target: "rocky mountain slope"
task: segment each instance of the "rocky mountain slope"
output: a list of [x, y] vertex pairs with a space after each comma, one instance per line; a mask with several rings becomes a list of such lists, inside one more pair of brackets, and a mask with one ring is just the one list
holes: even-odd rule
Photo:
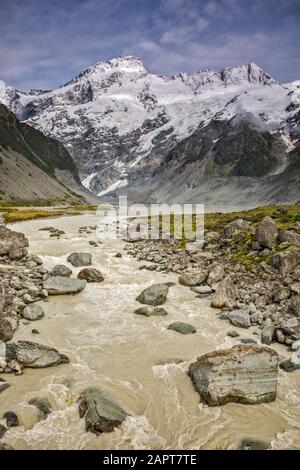
[[105, 62], [100, 62], [84, 71], [67, 83], [53, 91], [32, 90], [28, 93], [20, 92], [0, 82], [0, 100], [16, 113], [20, 120], [26, 122], [61, 141], [70, 152], [78, 166], [84, 185], [97, 195], [112, 195], [123, 189], [132, 194], [145, 191], [155, 199], [158, 188], [162, 197], [167, 182], [176, 183], [177, 195], [198, 187], [200, 192], [213, 179], [224, 178], [232, 183], [235, 178], [251, 178], [260, 185], [256, 178], [271, 178], [284, 173], [290, 165], [290, 153], [294, 150], [298, 140], [300, 107], [300, 81], [283, 86], [253, 63], [219, 71], [205, 70], [192, 74], [180, 74], [170, 77], [156, 75], [148, 73], [140, 60], [130, 55]]
[[88, 192], [81, 185], [77, 169], [71, 157], [63, 146], [57, 140], [44, 136], [41, 132], [26, 124], [21, 123], [6, 106], [0, 104], [0, 181], [1, 197], [10, 200], [63, 200], [67, 202], [82, 201], [82, 195]]

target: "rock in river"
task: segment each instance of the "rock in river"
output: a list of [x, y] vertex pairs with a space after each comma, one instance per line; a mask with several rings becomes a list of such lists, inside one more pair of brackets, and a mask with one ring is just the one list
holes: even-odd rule
[[65, 363], [68, 363], [69, 361], [68, 357], [63, 354], [59, 353], [56, 349], [41, 344], [28, 341], [21, 340], [15, 343], [6, 343], [6, 361], [9, 362], [13, 360], [17, 361], [22, 367], [35, 368], [44, 368], [54, 366]]
[[22, 312], [22, 317], [26, 319], [26, 320], [33, 321], [41, 319], [44, 315], [44, 311], [41, 305], [37, 304], [31, 304], [24, 308], [24, 309]]
[[51, 272], [50, 275], [54, 277], [60, 276], [61, 277], [65, 277], [69, 278], [72, 274], [72, 270], [67, 267], [63, 265], [58, 265], [54, 267]]
[[125, 420], [127, 413], [111, 398], [107, 396], [101, 391], [95, 387], [89, 387], [82, 392], [79, 398], [79, 414], [80, 418], [85, 417], [85, 423], [86, 431], [90, 431], [98, 435], [104, 432], [109, 432], [113, 431], [115, 427], [121, 424]]
[[178, 321], [169, 325], [167, 329], [172, 330], [182, 334], [191, 334], [196, 333], [196, 329], [191, 325], [190, 324]]
[[141, 307], [135, 310], [135, 314], [149, 317], [152, 316], [163, 316], [167, 315], [167, 311], [163, 308], [160, 307], [146, 306], [145, 307]]
[[98, 270], [94, 268], [84, 268], [84, 269], [80, 271], [78, 275], [78, 279], [85, 280], [90, 283], [91, 282], [99, 282], [97, 283], [104, 281], [104, 277], [102, 273]]
[[79, 293], [85, 288], [86, 284], [85, 280], [76, 279], [63, 277], [50, 277], [43, 283], [43, 288], [47, 290], [49, 295], [73, 294]]
[[78, 267], [88, 266], [91, 265], [92, 259], [92, 254], [88, 252], [83, 252], [79, 253], [73, 253], [68, 256], [67, 261], [73, 265], [73, 266]]
[[38, 412], [39, 419], [41, 420], [45, 420], [52, 411], [52, 406], [50, 402], [47, 397], [35, 397], [31, 399], [30, 399], [28, 403], [33, 406], [37, 408]]
[[150, 286], [142, 291], [138, 296], [136, 299], [139, 303], [155, 306], [161, 305], [165, 303], [166, 302], [169, 289], [169, 285], [167, 284], [155, 284], [151, 286]]
[[278, 372], [278, 354], [272, 349], [255, 345], [237, 345], [229, 349], [215, 351], [204, 355], [198, 358], [196, 362], [191, 364], [189, 370], [189, 374], [191, 378], [195, 389], [206, 403], [211, 406], [219, 406], [231, 402], [247, 404], [254, 404], [271, 402], [276, 399]]

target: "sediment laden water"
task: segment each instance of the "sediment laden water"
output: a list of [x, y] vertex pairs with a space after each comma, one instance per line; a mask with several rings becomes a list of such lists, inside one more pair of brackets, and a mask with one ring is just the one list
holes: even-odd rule
[[[14, 411], [20, 416], [21, 426], [8, 431], [3, 440], [17, 449], [233, 449], [242, 438], [254, 438], [268, 441], [272, 449], [300, 448], [300, 372], [289, 374], [279, 371], [278, 397], [275, 402], [256, 406], [233, 404], [212, 408], [200, 403], [186, 372], [189, 365], [197, 356], [217, 348], [230, 347], [239, 340], [226, 337], [226, 331], [234, 329], [226, 321], [219, 319], [209, 300], [199, 300], [189, 288], [179, 285], [170, 289], [166, 307], [167, 317], [141, 317], [133, 314], [138, 305], [134, 299], [141, 290], [153, 283], [164, 281], [177, 281], [177, 275], [139, 270], [139, 263], [124, 253], [122, 259], [114, 256], [125, 244], [120, 240], [106, 240], [96, 249], [87, 243], [95, 238], [95, 234], [79, 234], [78, 227], [85, 225], [96, 225], [96, 216], [86, 214], [81, 216], [32, 221], [14, 224], [13, 228], [26, 234], [30, 241], [30, 251], [42, 257], [45, 267], [50, 268], [57, 264], [66, 264], [66, 256], [72, 251], [89, 251], [93, 253], [93, 266], [105, 273], [105, 282], [98, 284], [89, 284], [79, 295], [50, 297], [48, 302], [43, 302], [45, 318], [37, 322], [26, 324], [22, 321], [13, 340], [28, 339], [55, 347], [70, 357], [70, 364], [41, 370], [26, 369], [23, 376], [3, 375], [12, 386], [0, 396], [0, 414], [8, 410]], [[131, 416], [114, 432], [97, 436], [85, 432], [84, 421], [79, 419], [77, 401], [80, 391], [88, 385], [96, 385], [117, 400]], [[54, 412], [44, 421], [38, 422], [35, 410], [26, 403], [34, 396], [47, 396], [52, 404]], [[187, 321], [197, 327], [197, 334], [181, 335], [165, 328], [175, 320]], [[60, 240], [49, 238], [49, 233], [37, 230], [50, 224], [67, 232]], [[158, 365], [163, 361], [176, 358], [184, 360], [179, 364]], [[253, 337], [253, 329], [239, 331], [243, 337]], [[37, 328], [40, 333], [37, 337], [31, 333], [32, 328]], [[279, 353], [286, 354], [286, 349], [276, 346]], [[74, 276], [80, 270], [73, 267]]]

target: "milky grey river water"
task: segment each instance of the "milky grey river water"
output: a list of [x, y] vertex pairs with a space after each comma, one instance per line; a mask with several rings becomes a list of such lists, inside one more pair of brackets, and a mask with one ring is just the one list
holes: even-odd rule
[[[201, 403], [186, 373], [188, 366], [198, 355], [222, 347], [229, 347], [239, 340], [226, 337], [226, 332], [233, 329], [227, 322], [218, 318], [217, 311], [209, 307], [210, 301], [197, 299], [190, 289], [178, 284], [170, 290], [165, 308], [169, 312], [166, 317], [141, 317], [133, 314], [138, 305], [134, 298], [140, 291], [151, 284], [162, 281], [177, 281], [177, 275], [139, 270], [139, 263], [124, 252], [122, 259], [114, 256], [125, 244], [120, 240], [108, 240], [95, 249], [88, 244], [89, 240], [95, 239], [95, 234], [78, 234], [78, 227], [85, 225], [95, 225], [98, 221], [93, 214], [25, 222], [13, 225], [14, 229], [25, 233], [30, 241], [30, 251], [42, 257], [45, 267], [50, 268], [57, 264], [66, 264], [67, 255], [74, 251], [92, 251], [93, 265], [105, 274], [105, 282], [98, 284], [89, 284], [79, 295], [50, 297], [48, 302], [43, 302], [45, 318], [25, 326], [22, 322], [13, 340], [28, 339], [55, 347], [70, 357], [70, 364], [41, 370], [26, 369], [21, 377], [3, 375], [12, 385], [0, 396], [0, 414], [8, 409], [18, 413], [22, 426], [9, 430], [3, 440], [17, 449], [226, 449], [235, 448], [240, 439], [250, 437], [268, 441], [272, 449], [300, 448], [300, 371], [293, 374], [280, 373], [277, 401], [272, 403], [253, 406], [231, 404], [221, 407], [210, 408]], [[131, 416], [114, 432], [97, 436], [85, 432], [84, 420], [79, 420], [77, 398], [81, 390], [88, 385], [96, 385], [119, 402]], [[54, 412], [44, 421], [38, 422], [33, 408], [26, 403], [36, 395], [49, 397]], [[198, 329], [195, 335], [181, 335], [165, 328], [175, 320], [187, 321]], [[49, 238], [48, 232], [40, 232], [39, 228], [52, 225], [67, 232], [60, 240]], [[185, 361], [180, 364], [158, 365], [162, 362], [176, 357]], [[254, 329], [239, 331], [242, 336], [252, 337]], [[36, 327], [41, 334], [34, 336], [30, 331]], [[288, 354], [278, 345], [277, 350], [282, 354]], [[72, 268], [75, 275], [80, 270]]]

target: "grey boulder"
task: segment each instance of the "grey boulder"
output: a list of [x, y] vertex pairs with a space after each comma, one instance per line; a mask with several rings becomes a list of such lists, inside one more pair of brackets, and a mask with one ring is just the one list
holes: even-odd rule
[[43, 288], [47, 290], [49, 295], [75, 294], [81, 292], [86, 286], [86, 280], [75, 279], [63, 277], [50, 277], [43, 283]]
[[278, 354], [272, 349], [255, 345], [242, 345], [235, 346], [230, 349], [215, 351], [204, 355], [198, 358], [196, 362], [192, 363], [189, 368], [189, 374], [195, 389], [203, 400], [210, 406], [217, 406], [224, 405], [229, 402], [248, 404], [268, 403], [276, 399], [278, 375]]
[[24, 308], [24, 309], [22, 312], [22, 317], [30, 321], [35, 321], [40, 319], [44, 317], [44, 311], [41, 305], [37, 304], [31, 304]]
[[178, 321], [169, 325], [167, 329], [172, 330], [182, 334], [191, 334], [196, 333], [196, 329], [191, 325], [187, 323]]
[[17, 361], [22, 367], [33, 368], [44, 368], [49, 367], [56, 366], [60, 364], [64, 364], [70, 362], [67, 356], [58, 352], [55, 348], [49, 347], [41, 344], [28, 341], [21, 340], [15, 343], [7, 343], [6, 348], [6, 361], [9, 362], [13, 360]]
[[240, 309], [238, 310], [234, 310], [228, 314], [228, 318], [233, 325], [239, 327], [243, 328], [247, 328], [251, 327], [250, 316], [247, 310], [244, 310]]
[[277, 240], [278, 234], [278, 229], [276, 225], [276, 224], [272, 218], [267, 216], [257, 225], [256, 232], [256, 239], [259, 244], [264, 247], [269, 249], [273, 249], [275, 246]]
[[105, 432], [109, 432], [113, 431], [115, 427], [120, 425], [126, 418], [127, 414], [120, 406], [120, 405], [111, 398], [95, 387], [89, 387], [82, 392], [79, 398], [79, 414], [80, 418], [85, 418], [85, 426], [86, 430], [98, 435]]
[[169, 293], [169, 285], [165, 284], [155, 284], [151, 286], [150, 286], [145, 289], [137, 296], [136, 300], [141, 303], [144, 304], [155, 306], [161, 305], [165, 303], [167, 299], [168, 291]]
[[73, 265], [75, 267], [80, 267], [87, 266], [91, 265], [92, 259], [92, 254], [88, 252], [81, 252], [77, 253], [73, 253], [68, 256], [67, 261]]

